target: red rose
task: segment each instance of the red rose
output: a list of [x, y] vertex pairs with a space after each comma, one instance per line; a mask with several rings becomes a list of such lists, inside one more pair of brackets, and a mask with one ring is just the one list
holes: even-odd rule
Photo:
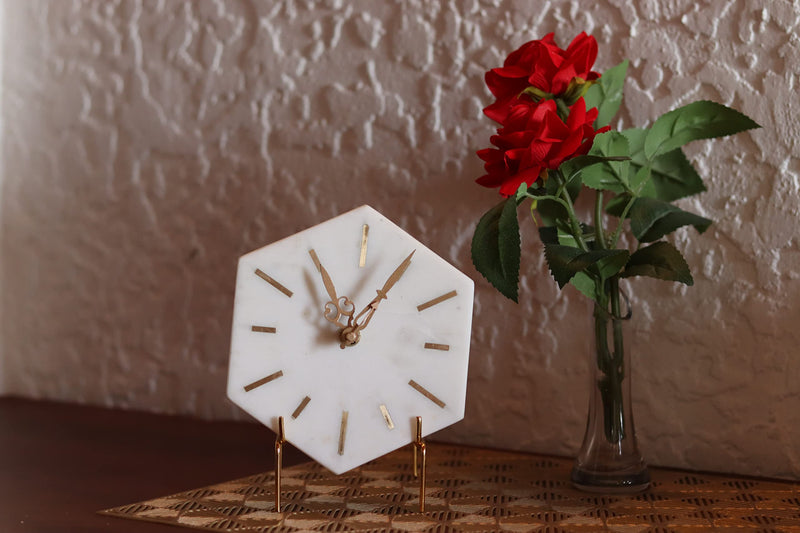
[[608, 126], [595, 131], [592, 125], [598, 114], [596, 107], [586, 111], [584, 98], [580, 99], [570, 107], [566, 123], [559, 117], [555, 100], [547, 100], [536, 103], [529, 100], [518, 100], [510, 106], [506, 118], [505, 127], [498, 129], [497, 134], [491, 137], [490, 141], [497, 148], [489, 148], [478, 151], [478, 156], [484, 161], [487, 174], [478, 179], [476, 183], [491, 188], [500, 187], [499, 193], [504, 196], [514, 195], [522, 182], [530, 185], [538, 179], [547, 177], [543, 172], [547, 169], [557, 169], [565, 160], [588, 153], [596, 134], [610, 130]]
[[599, 73], [590, 70], [598, 53], [597, 40], [583, 32], [574, 38], [566, 50], [561, 49], [555, 44], [552, 32], [542, 39], [527, 42], [507, 57], [503, 67], [493, 69], [486, 73], [485, 79], [488, 87], [497, 100], [483, 111], [487, 116], [499, 123], [504, 124], [509, 108], [519, 96], [522, 91], [531, 86], [554, 97], [564, 96], [574, 78], [579, 78], [584, 81], [591, 81], [599, 78]]

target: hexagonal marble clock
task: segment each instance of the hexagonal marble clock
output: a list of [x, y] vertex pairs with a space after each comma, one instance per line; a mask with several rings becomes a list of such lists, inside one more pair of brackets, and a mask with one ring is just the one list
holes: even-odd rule
[[227, 394], [232, 401], [262, 423], [277, 431], [279, 417], [284, 416], [286, 440], [337, 475], [414, 441], [416, 416], [422, 416], [426, 435], [463, 419], [474, 290], [473, 281], [369, 206], [363, 206], [240, 257], [237, 276]]

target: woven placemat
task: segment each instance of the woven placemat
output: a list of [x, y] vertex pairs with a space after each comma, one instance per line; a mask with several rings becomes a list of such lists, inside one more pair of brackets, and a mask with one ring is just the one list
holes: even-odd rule
[[572, 461], [525, 454], [437, 444], [429, 445], [426, 513], [418, 513], [419, 482], [413, 477], [410, 450], [399, 450], [338, 477], [314, 462], [284, 469], [282, 513], [275, 512], [273, 490], [274, 474], [270, 472], [102, 511], [107, 515], [217, 531], [291, 532], [298, 531], [548, 531], [598, 531], [653, 532], [715, 530], [800, 531], [800, 484], [654, 469], [651, 489], [636, 495], [598, 495], [577, 491], [568, 482]]

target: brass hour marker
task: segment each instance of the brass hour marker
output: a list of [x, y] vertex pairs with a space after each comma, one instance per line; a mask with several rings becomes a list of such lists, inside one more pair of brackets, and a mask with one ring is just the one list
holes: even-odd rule
[[379, 408], [387, 425], [388, 429], [394, 429], [394, 425], [390, 415], [385, 405], [381, 404]]
[[450, 347], [450, 346], [446, 344], [442, 344], [426, 342], [424, 346], [425, 349], [429, 349], [445, 351], [449, 351]]
[[446, 404], [437, 397], [416, 382], [412, 378], [408, 384], [424, 396], [441, 408], [444, 408]]
[[255, 332], [270, 333], [276, 333], [276, 329], [275, 327], [263, 326], [258, 326], [254, 325], [251, 327], [251, 331]]
[[255, 274], [267, 282], [278, 290], [283, 293], [288, 297], [292, 297], [293, 292], [259, 269], [255, 269]]
[[309, 249], [309, 253], [314, 263], [317, 270], [320, 271], [320, 262], [318, 257], [314, 249]]
[[247, 385], [243, 389], [248, 392], [254, 389], [270, 382], [278, 378], [283, 376], [282, 370], [281, 370]]
[[457, 291], [454, 290], [449, 292], [417, 306], [418, 311], [420, 312], [456, 296], [457, 296]]
[[369, 227], [366, 223], [362, 227], [362, 233], [359, 264], [359, 267], [364, 267], [366, 263], [367, 248], [367, 244]]
[[348, 417], [348, 411], [342, 411], [338, 449], [338, 455], [344, 455], [344, 450], [346, 433]]
[[301, 413], [303, 411], [310, 401], [310, 397], [306, 396], [303, 399], [291, 415], [293, 419], [296, 419]]

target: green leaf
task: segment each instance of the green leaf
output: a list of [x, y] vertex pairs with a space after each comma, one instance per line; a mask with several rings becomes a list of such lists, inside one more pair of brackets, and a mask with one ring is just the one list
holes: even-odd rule
[[640, 128], [629, 128], [620, 132], [628, 141], [631, 158], [631, 168], [633, 172], [630, 180], [630, 186], [633, 191], [640, 191], [644, 186], [644, 181], [650, 177], [646, 172], [642, 172], [642, 167], [648, 167], [648, 162], [644, 154], [644, 142], [648, 131]]
[[580, 258], [587, 253], [578, 248], [554, 244], [545, 244], [545, 255], [549, 268], [559, 287], [563, 289], [563, 286], [578, 272], [583, 270], [592, 263]]
[[687, 263], [680, 252], [676, 248], [666, 241], [660, 241], [636, 251], [629, 260], [622, 277], [643, 276], [664, 280], [681, 282], [689, 286], [693, 285], [693, 279]]
[[701, 178], [693, 166], [688, 160], [681, 149], [676, 149], [656, 157], [652, 162], [651, 175], [657, 198], [666, 201], [671, 201], [703, 192], [707, 189]]
[[603, 258], [597, 261], [596, 267], [602, 279], [605, 280], [615, 275], [621, 271], [628, 261], [630, 257], [628, 250], [621, 249], [619, 250], [610, 250], [616, 253]]
[[[568, 224], [559, 221], [559, 226], [539, 227], [540, 240], [545, 244], [559, 244], [574, 247], [578, 246], [576, 239], [571, 233], [571, 229]], [[580, 225], [584, 242], [590, 242], [594, 240], [595, 234], [594, 227], [586, 225], [581, 223]]]
[[618, 65], [608, 69], [603, 73], [598, 82], [591, 86], [584, 97], [587, 109], [594, 107], [598, 107], [598, 116], [595, 122], [595, 129], [608, 125], [616, 114], [621, 104], [623, 96], [623, 89], [629, 61], [627, 59]]
[[520, 240], [516, 209], [517, 205], [515, 197], [510, 197], [491, 208], [478, 222], [472, 241], [472, 260], [475, 267], [493, 286], [505, 296], [514, 301], [518, 302], [518, 287], [520, 260]]
[[576, 180], [579, 186], [582, 182], [579, 178], [581, 177], [583, 171], [588, 167], [602, 163], [616, 161], [629, 161], [630, 158], [626, 156], [612, 156], [590, 155], [582, 155], [564, 161], [559, 168], [567, 183], [569, 189]]
[[698, 101], [669, 112], [657, 119], [650, 129], [646, 137], [644, 147], [645, 156], [650, 160], [659, 155], [664, 154], [695, 140], [725, 136], [761, 126], [745, 115], [724, 105], [708, 101]]
[[655, 196], [656, 192], [652, 179], [652, 170], [650, 166], [644, 166], [638, 167], [632, 166], [635, 170], [633, 177], [630, 180], [630, 185], [632, 190], [635, 191], [637, 196]]
[[[696, 194], [706, 190], [701, 178], [693, 166], [688, 160], [681, 149], [676, 149], [657, 156], [651, 161], [646, 158], [644, 151], [644, 143], [649, 130], [637, 128], [632, 128], [620, 132], [628, 139], [631, 153], [631, 165], [634, 173], [630, 180], [630, 185], [633, 190], [637, 191], [639, 196], [651, 196], [666, 201], [671, 201]], [[648, 178], [653, 183], [647, 183]], [[649, 176], [645, 169], [649, 169]]]
[[517, 204], [520, 204], [526, 197], [527, 199], [528, 185], [523, 182], [519, 186], [516, 192], [515, 197]]
[[[580, 246], [572, 233], [573, 230], [568, 223], [564, 222], [563, 224], [558, 226], [558, 244], [575, 247]], [[595, 227], [581, 223], [579, 224], [582, 236], [584, 242], [591, 246], [595, 238]]]
[[595, 301], [598, 301], [597, 286], [597, 282], [585, 272], [581, 271], [576, 273], [570, 280], [570, 284], [572, 285], [587, 297]]
[[628, 128], [630, 129], [621, 130], [620, 133], [625, 136], [628, 141], [631, 156], [634, 162], [641, 161], [643, 165], [646, 160], [644, 156], [644, 145], [645, 139], [649, 130], [647, 130], [640, 128]]
[[538, 229], [541, 241], [545, 244], [558, 244], [558, 234], [559, 232], [557, 228], [553, 226], [547, 227], [541, 227]]
[[537, 200], [536, 210], [541, 218], [544, 225], [549, 226], [554, 226], [558, 220], [566, 219], [568, 216], [567, 212], [563, 205], [553, 200]]
[[606, 190], [621, 193], [629, 189], [628, 176], [630, 149], [626, 137], [619, 132], [609, 131], [596, 136], [589, 155], [615, 159], [585, 167], [581, 172], [582, 181], [585, 186], [599, 190]]
[[653, 198], [641, 197], [636, 199], [630, 211], [631, 225], [631, 231], [640, 242], [652, 242], [682, 226], [693, 225], [701, 234], [712, 224], [711, 220], [683, 210], [666, 202]]
[[578, 248], [556, 244], [545, 244], [545, 255], [550, 271], [561, 289], [572, 279], [575, 274], [586, 269], [604, 259], [614, 256], [628, 255], [627, 250], [593, 250], [585, 252]]

